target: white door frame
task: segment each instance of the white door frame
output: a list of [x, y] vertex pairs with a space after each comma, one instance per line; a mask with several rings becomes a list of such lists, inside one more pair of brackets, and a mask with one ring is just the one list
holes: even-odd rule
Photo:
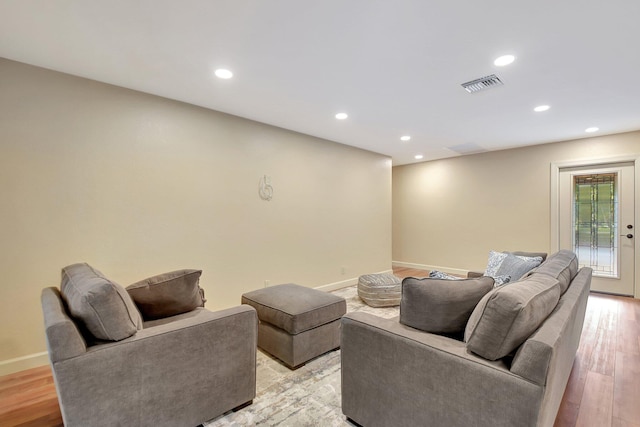
[[634, 262], [634, 298], [640, 298], [640, 287], [639, 283], [640, 269], [640, 257], [638, 240], [640, 237], [638, 231], [640, 224], [640, 154], [628, 155], [566, 161], [552, 162], [550, 166], [550, 245], [552, 253], [559, 250], [559, 234], [560, 230], [559, 211], [559, 179], [560, 169], [585, 166], [590, 167], [604, 166], [615, 163], [633, 162], [634, 166], [634, 183], [635, 187], [634, 202]]

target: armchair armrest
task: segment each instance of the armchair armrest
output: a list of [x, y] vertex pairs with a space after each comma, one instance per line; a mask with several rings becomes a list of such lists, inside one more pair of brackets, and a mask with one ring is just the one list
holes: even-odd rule
[[84, 339], [80, 331], [74, 321], [68, 315], [65, 308], [58, 289], [54, 287], [47, 287], [42, 290], [41, 297], [41, 302], [45, 326], [45, 333], [48, 352], [51, 363], [80, 355], [85, 353], [87, 347]]

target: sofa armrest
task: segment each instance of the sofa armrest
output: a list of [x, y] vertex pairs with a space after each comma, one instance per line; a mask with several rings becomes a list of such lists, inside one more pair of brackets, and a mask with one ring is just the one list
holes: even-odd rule
[[[140, 330], [133, 336], [121, 341], [90, 346], [85, 354], [53, 364], [57, 388], [65, 421], [73, 420], [73, 425], [89, 425], [98, 418], [107, 425], [197, 425], [255, 398], [256, 375], [257, 314], [251, 306], [240, 306], [215, 312], [202, 309], [169, 318], [163, 323]], [[100, 405], [95, 405], [97, 391], [100, 395]], [[85, 409], [91, 405], [91, 412]]]
[[396, 321], [356, 312], [345, 315], [342, 320], [341, 356], [342, 360], [342, 408], [345, 415], [361, 425], [372, 426], [394, 425], [399, 426], [432, 425], [464, 426], [468, 425], [492, 426], [535, 425], [543, 392], [543, 388], [511, 373], [503, 361], [491, 362], [469, 353], [464, 343], [450, 338], [420, 331], [400, 324]]

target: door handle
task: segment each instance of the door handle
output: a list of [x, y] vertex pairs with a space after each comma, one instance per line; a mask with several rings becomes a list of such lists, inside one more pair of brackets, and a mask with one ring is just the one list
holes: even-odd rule
[[633, 234], [630, 233], [625, 235], [619, 235], [622, 236], [626, 237], [630, 239], [634, 237]]

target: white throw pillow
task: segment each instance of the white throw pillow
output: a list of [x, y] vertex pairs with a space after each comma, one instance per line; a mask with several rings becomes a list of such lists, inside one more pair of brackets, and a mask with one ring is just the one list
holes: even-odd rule
[[497, 272], [507, 255], [506, 253], [494, 251], [493, 250], [489, 252], [488, 263], [484, 275], [487, 276], [493, 277], [497, 275]]

